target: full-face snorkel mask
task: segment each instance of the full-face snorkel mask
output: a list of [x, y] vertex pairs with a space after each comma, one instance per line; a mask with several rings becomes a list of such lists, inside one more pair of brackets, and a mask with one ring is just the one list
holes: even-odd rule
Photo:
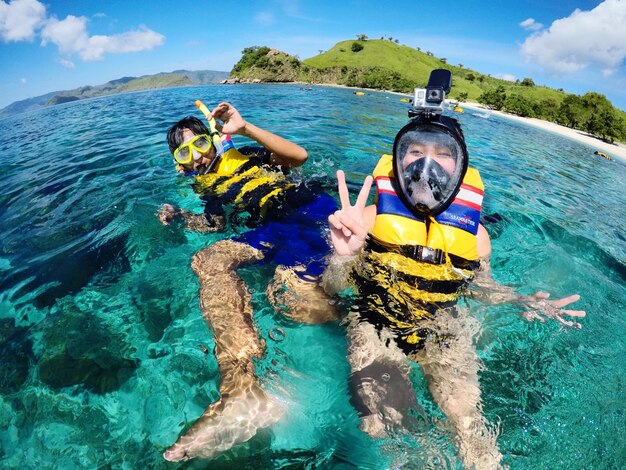
[[396, 192], [407, 208], [419, 218], [433, 218], [447, 209], [457, 195], [468, 167], [468, 155], [462, 131], [457, 121], [443, 115], [446, 94], [450, 92], [452, 84], [452, 73], [444, 69], [436, 69], [431, 72], [426, 89], [415, 88], [412, 108], [408, 112], [411, 121], [399, 131], [394, 141], [393, 156], [393, 168], [397, 185]]
[[456, 120], [440, 115], [418, 116], [400, 130], [395, 139], [393, 153], [393, 165], [397, 186], [397, 192], [401, 200], [413, 214], [421, 218], [434, 217], [446, 210], [457, 195], [468, 167], [468, 156], [462, 132]]

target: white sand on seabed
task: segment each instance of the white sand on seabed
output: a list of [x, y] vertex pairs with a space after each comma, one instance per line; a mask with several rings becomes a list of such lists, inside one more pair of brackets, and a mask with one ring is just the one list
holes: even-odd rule
[[[534, 118], [526, 118], [499, 111], [491, 110], [491, 113], [505, 118], [514, 120], [546, 130], [591, 146], [595, 150], [597, 150], [615, 159], [619, 159], [626, 164], [626, 147], [622, 144], [612, 144], [603, 141], [580, 130], [573, 129], [550, 122]], [[486, 112], [486, 107], [477, 103], [461, 102], [459, 106], [471, 109], [478, 110], [479, 114]], [[594, 158], [601, 158], [594, 155], [591, 151], [590, 153]]]

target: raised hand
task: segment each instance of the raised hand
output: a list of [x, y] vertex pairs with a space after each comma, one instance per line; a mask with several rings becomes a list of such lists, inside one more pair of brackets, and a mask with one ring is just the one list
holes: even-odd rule
[[235, 107], [226, 102], [219, 103], [211, 113], [211, 117], [216, 119], [222, 122], [221, 128], [222, 126], [221, 132], [228, 134], [238, 134], [244, 131], [247, 124]]
[[521, 302], [532, 309], [522, 314], [524, 318], [530, 321], [537, 319], [542, 322], [545, 322], [545, 318], [551, 318], [556, 320], [564, 326], [580, 329], [581, 327], [580, 323], [564, 319], [562, 316], [567, 315], [571, 317], [585, 317], [587, 312], [580, 310], [572, 310], [562, 309], [566, 306], [579, 300], [580, 296], [578, 294], [572, 295], [562, 299], [556, 300], [547, 300], [551, 294], [539, 291], [530, 296], [521, 298]]
[[346, 183], [344, 171], [338, 170], [337, 173], [338, 189], [341, 205], [341, 209], [330, 215], [328, 219], [330, 224], [331, 240], [336, 253], [340, 255], [353, 255], [359, 252], [365, 242], [369, 229], [364, 218], [366, 204], [373, 180], [370, 175], [366, 178], [357, 198], [355, 205], [351, 205], [348, 189]]

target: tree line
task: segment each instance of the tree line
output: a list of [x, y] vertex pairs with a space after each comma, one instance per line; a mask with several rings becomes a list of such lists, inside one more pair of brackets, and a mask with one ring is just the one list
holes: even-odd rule
[[623, 119], [605, 96], [595, 92], [588, 92], [581, 96], [567, 93], [560, 104], [551, 98], [545, 98], [538, 100], [533, 100], [518, 93], [507, 93], [503, 85], [496, 88], [486, 91], [481, 94], [478, 101], [489, 106], [494, 109], [504, 111], [524, 117], [537, 118], [580, 130], [599, 137], [612, 143], [617, 140], [626, 141], [626, 127]]

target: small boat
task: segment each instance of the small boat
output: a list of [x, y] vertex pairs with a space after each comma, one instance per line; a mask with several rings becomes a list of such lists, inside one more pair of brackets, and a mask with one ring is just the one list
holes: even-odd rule
[[401, 98], [400, 101], [403, 102], [411, 102], [411, 99], [407, 98]]
[[457, 105], [452, 109], [456, 112], [460, 113], [464, 113], [464, 109], [461, 107]]
[[359, 91], [354, 91], [353, 94], [358, 95], [365, 95], [365, 92]]

